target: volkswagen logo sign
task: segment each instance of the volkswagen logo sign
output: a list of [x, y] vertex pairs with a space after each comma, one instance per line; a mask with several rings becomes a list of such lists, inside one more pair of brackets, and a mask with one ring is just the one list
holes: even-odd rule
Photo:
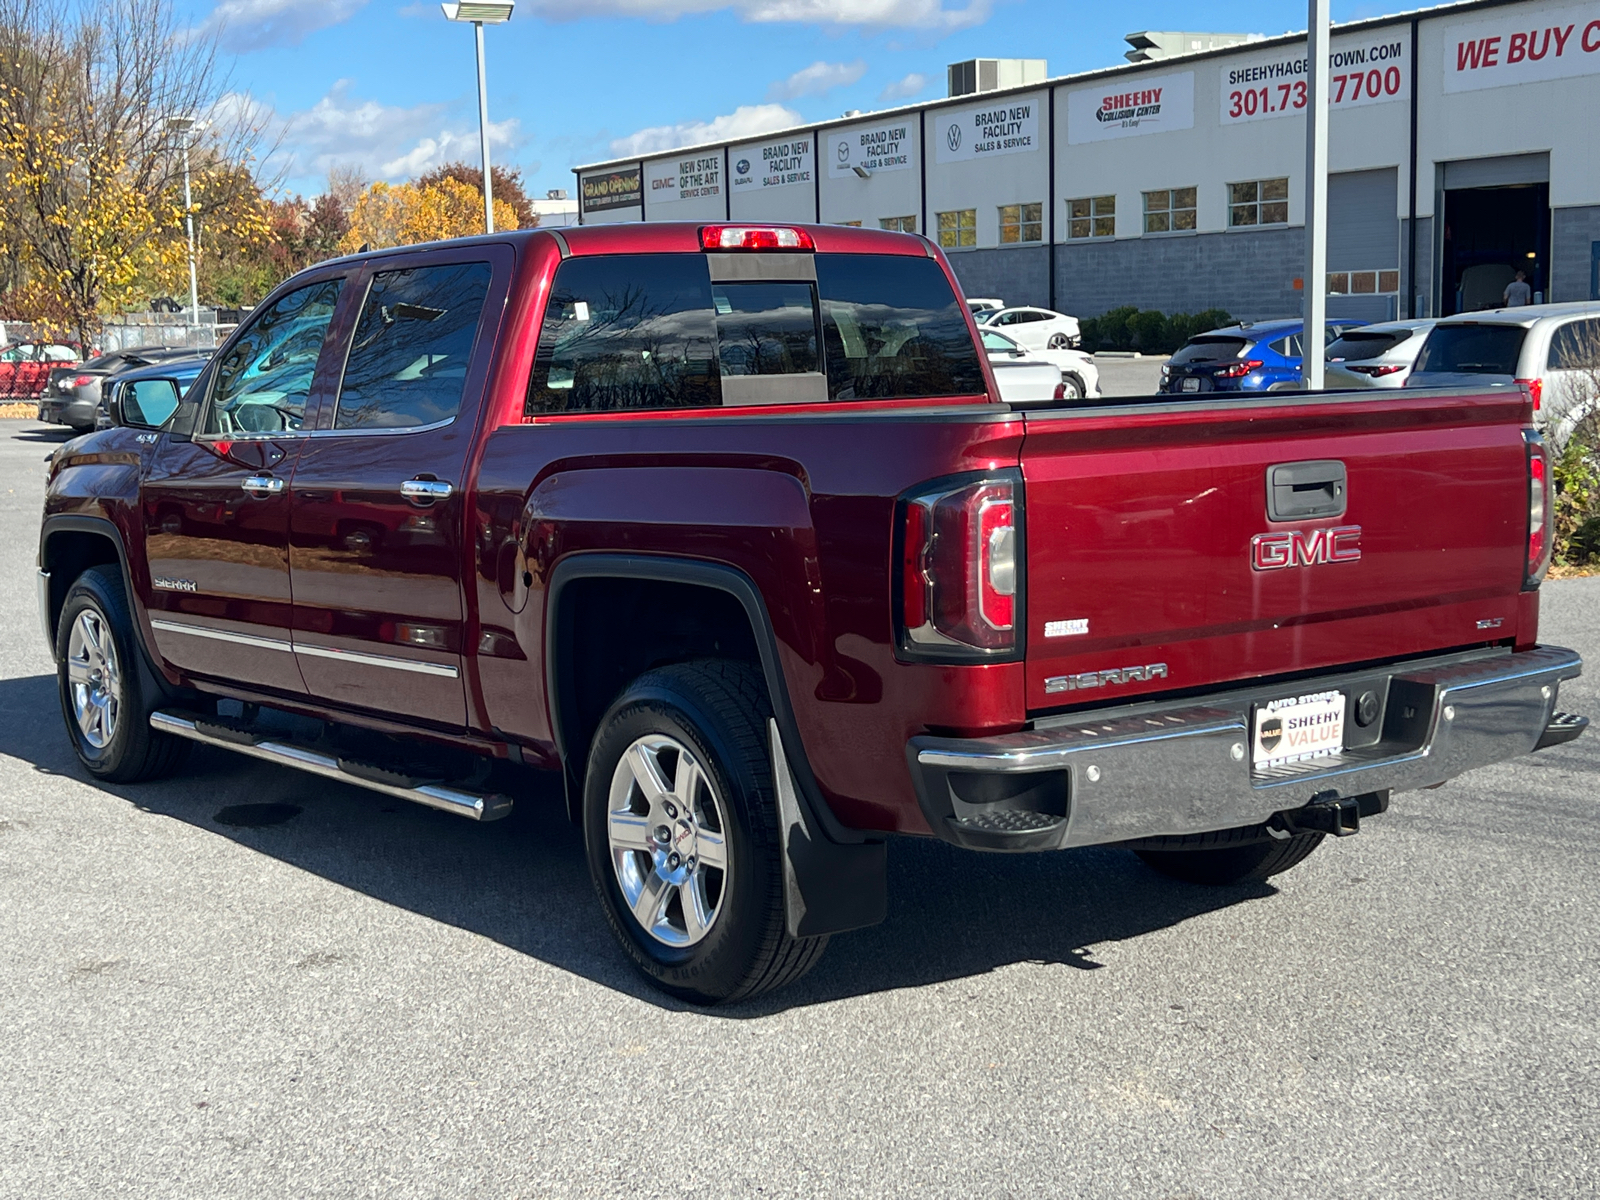
[[850, 149], [847, 141], [842, 141], [838, 144], [836, 157], [841, 164], [848, 164], [850, 156]]
[[958, 151], [961, 145], [962, 135], [960, 125], [953, 123], [947, 128], [946, 139], [948, 148], [953, 152]]
[[750, 170], [750, 163], [748, 159], [741, 159], [735, 165], [735, 171], [740, 175], [748, 174]]

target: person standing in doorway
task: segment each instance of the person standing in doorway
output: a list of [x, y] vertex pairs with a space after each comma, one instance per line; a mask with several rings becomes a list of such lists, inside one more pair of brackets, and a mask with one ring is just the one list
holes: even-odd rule
[[1517, 270], [1513, 281], [1507, 285], [1503, 297], [1504, 307], [1513, 307], [1531, 305], [1532, 295], [1531, 287], [1526, 281], [1525, 271]]

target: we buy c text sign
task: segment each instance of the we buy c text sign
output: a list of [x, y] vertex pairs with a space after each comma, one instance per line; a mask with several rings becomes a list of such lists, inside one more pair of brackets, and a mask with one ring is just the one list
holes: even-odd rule
[[1518, 6], [1490, 19], [1447, 26], [1444, 31], [1443, 61], [1444, 89], [1447, 93], [1483, 89], [1600, 72], [1600, 2], [1579, 8], [1539, 10]]

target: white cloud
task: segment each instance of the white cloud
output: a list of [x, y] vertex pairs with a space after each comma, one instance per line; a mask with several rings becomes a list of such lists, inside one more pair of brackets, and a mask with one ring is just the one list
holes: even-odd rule
[[928, 76], [922, 73], [912, 72], [901, 79], [886, 86], [879, 96], [879, 101], [891, 101], [909, 99], [915, 97], [924, 91], [929, 81]]
[[[313, 181], [337, 166], [356, 166], [374, 178], [397, 181], [412, 177], [442, 163], [458, 160], [475, 162], [479, 153], [476, 120], [456, 118], [453, 104], [421, 104], [409, 107], [388, 105], [350, 95], [351, 80], [340, 80], [312, 107], [284, 118], [285, 132], [280, 152], [284, 177], [294, 181]], [[514, 118], [489, 125], [491, 149], [514, 149], [522, 140], [519, 122]]]
[[835, 88], [855, 83], [866, 73], [866, 62], [830, 63], [820, 60], [771, 85], [767, 99], [775, 101], [793, 100], [802, 97], [822, 95]]
[[718, 116], [708, 121], [650, 127], [611, 141], [610, 150], [614, 157], [630, 157], [714, 141], [741, 139], [785, 127], [800, 124], [802, 119], [799, 113], [780, 104], [742, 105], [731, 114]]
[[309, 33], [345, 22], [366, 4], [368, 0], [221, 0], [198, 28], [199, 33], [217, 33], [224, 49], [239, 53], [245, 53], [270, 47], [299, 45]]
[[523, 0], [519, 10], [552, 20], [573, 20], [590, 17], [640, 17], [669, 21], [685, 15], [730, 10], [750, 23], [790, 22], [875, 28], [904, 28], [941, 34], [981, 24], [989, 18], [993, 0], [582, 0]]

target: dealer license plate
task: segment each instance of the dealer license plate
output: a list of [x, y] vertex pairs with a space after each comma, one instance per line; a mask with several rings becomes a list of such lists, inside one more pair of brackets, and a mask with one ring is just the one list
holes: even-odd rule
[[1258, 705], [1254, 712], [1253, 743], [1253, 765], [1258, 769], [1334, 754], [1342, 750], [1346, 704], [1345, 694], [1336, 690], [1285, 698]]
[[1187, 392], [1198, 392], [1201, 387], [1201, 380], [1197, 377], [1187, 377], [1182, 380], [1181, 387], [1182, 391]]

